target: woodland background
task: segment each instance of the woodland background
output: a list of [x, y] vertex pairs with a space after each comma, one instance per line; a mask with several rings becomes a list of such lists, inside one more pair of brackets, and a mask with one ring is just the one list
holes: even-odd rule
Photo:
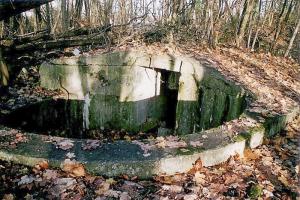
[[[130, 40], [145, 40], [149, 42], [192, 42], [198, 45], [203, 44], [213, 48], [225, 44], [248, 48], [249, 50], [269, 52], [275, 55], [292, 56], [296, 59], [300, 59], [300, 46], [298, 32], [300, 24], [300, 0], [294, 0], [60, 0], [56, 0], [42, 6], [7, 19], [1, 22], [0, 36], [3, 44], [3, 39], [23, 39], [31, 36], [31, 42], [47, 35], [53, 39], [63, 38], [79, 35], [92, 35], [96, 38], [112, 30], [114, 34], [114, 42], [118, 43], [125, 39]], [[23, 46], [22, 50], [28, 50], [27, 46]]]

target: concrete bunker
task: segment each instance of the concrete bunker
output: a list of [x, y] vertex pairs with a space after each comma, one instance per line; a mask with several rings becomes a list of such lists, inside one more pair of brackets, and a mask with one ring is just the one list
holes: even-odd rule
[[154, 131], [160, 134], [171, 134], [184, 135], [199, 132], [218, 126], [225, 122], [238, 117], [246, 107], [246, 98], [247, 94], [243, 88], [224, 78], [218, 71], [211, 67], [211, 63], [206, 60], [197, 60], [187, 56], [161, 55], [154, 55], [138, 52], [125, 51], [110, 53], [66, 58], [62, 58], [43, 63], [40, 68], [41, 86], [48, 89], [60, 89], [66, 93], [66, 99], [49, 100], [18, 109], [13, 112], [4, 119], [5, 123], [14, 127], [20, 127], [28, 131], [35, 131], [42, 132], [57, 128], [70, 137], [88, 137], [88, 130], [103, 129], [122, 129], [132, 132], [141, 132]]

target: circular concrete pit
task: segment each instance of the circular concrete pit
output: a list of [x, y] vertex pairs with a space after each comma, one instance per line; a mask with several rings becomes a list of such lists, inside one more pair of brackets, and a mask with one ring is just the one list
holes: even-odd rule
[[[272, 129], [266, 131], [267, 121], [270, 127], [277, 126], [279, 130], [283, 127], [287, 120], [295, 116], [293, 111], [290, 117], [282, 116], [279, 120], [266, 120], [255, 127], [245, 127], [245, 131], [237, 136], [231, 137], [223, 131], [220, 125], [224, 122], [237, 118], [243, 113], [250, 98], [247, 92], [241, 87], [226, 79], [206, 60], [197, 60], [186, 56], [154, 55], [131, 51], [76, 57], [62, 58], [43, 63], [40, 67], [41, 86], [48, 89], [60, 89], [66, 93], [66, 99], [49, 100], [15, 110], [2, 119], [3, 123], [12, 127], [18, 127], [29, 132], [46, 133], [44, 131], [59, 130], [60, 136], [71, 137], [75, 147], [67, 151], [59, 149], [47, 141], [51, 140], [51, 136], [28, 133], [29, 142], [19, 144], [16, 149], [8, 149], [0, 146], [0, 158], [25, 164], [32, 165], [42, 159], [46, 159], [54, 166], [59, 166], [69, 151], [75, 153], [77, 161], [82, 162], [91, 173], [112, 176], [124, 174], [146, 178], [162, 173], [173, 174], [177, 172], [185, 172], [190, 169], [195, 161], [200, 158], [204, 166], [210, 166], [226, 161], [231, 155], [242, 154], [246, 144], [252, 148], [261, 144], [263, 136]], [[166, 146], [164, 149], [157, 145], [157, 140], [129, 141], [118, 141], [111, 143], [106, 142], [93, 151], [84, 151], [81, 147], [90, 136], [90, 131], [99, 129], [122, 129], [132, 133], [143, 132], [156, 132], [158, 136], [176, 135], [182, 144], [177, 147]], [[243, 116], [248, 117], [244, 112]]]

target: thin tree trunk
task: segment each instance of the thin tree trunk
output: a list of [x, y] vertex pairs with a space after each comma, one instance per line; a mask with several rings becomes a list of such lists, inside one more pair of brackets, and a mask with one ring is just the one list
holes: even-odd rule
[[209, 12], [209, 24], [207, 29], [208, 43], [211, 48], [215, 48], [216, 47], [215, 34], [214, 19], [213, 10], [214, 2], [216, 1], [212, 0], [212, 1], [210, 0], [209, 3], [208, 7], [209, 11], [208, 14]]
[[280, 14], [277, 21], [277, 25], [275, 31], [274, 37], [272, 42], [271, 44], [270, 51], [272, 51], [272, 52], [276, 49], [277, 41], [281, 32], [283, 24], [284, 18], [285, 18], [284, 16], [285, 10], [287, 6], [288, 0], [284, 0], [284, 3]]
[[38, 32], [41, 28], [41, 17], [42, 19], [41, 14], [40, 8], [35, 8], [34, 11], [34, 16], [35, 14], [34, 19], [34, 32]]
[[76, 0], [75, 5], [75, 20], [80, 20], [81, 18], [82, 9], [83, 5], [83, 0]]
[[2, 52], [2, 48], [0, 45], [0, 86], [7, 86], [8, 84], [9, 79], [9, 75], [8, 68], [5, 62]]
[[86, 16], [87, 21], [86, 19], [87, 23], [89, 23], [90, 25], [91, 20], [90, 19], [91, 15], [89, 14], [91, 13], [90, 8], [90, 1], [88, 0], [84, 0], [85, 11], [86, 13], [85, 12]]
[[51, 15], [49, 3], [47, 3], [46, 6], [46, 24], [48, 33], [52, 32], [51, 31], [52, 24], [51, 21]]
[[67, 3], [66, 1], [68, 0], [61, 0], [61, 7], [62, 19], [61, 24], [62, 22], [62, 31], [64, 32], [68, 29], [67, 24], [67, 13], [68, 15], [67, 10]]
[[[261, 17], [260, 18], [262, 6], [262, 0], [259, 0], [259, 7], [257, 15], [256, 26], [256, 30], [255, 35], [253, 39], [251, 47], [251, 51], [254, 51], [256, 41], [258, 37], [258, 34], [260, 30], [260, 25], [259, 25]], [[263, 28], [265, 20], [263, 20], [261, 27], [262, 25], [262, 29]]]
[[253, 14], [250, 18], [249, 26], [248, 30], [249, 28], [248, 37], [247, 44], [247, 48], [250, 48], [251, 40], [251, 38], [253, 30], [253, 22], [255, 15]]
[[299, 30], [300, 24], [300, 18], [299, 16], [298, 22], [291, 38], [287, 49], [284, 55], [284, 57], [287, 57], [292, 47], [297, 34]]
[[238, 32], [237, 30], [236, 42], [236, 46], [239, 47], [240, 47], [242, 42], [244, 38], [246, 27], [247, 24], [251, 15], [251, 13], [255, 4], [256, 0], [245, 0], [244, 6], [241, 18], [239, 25]]

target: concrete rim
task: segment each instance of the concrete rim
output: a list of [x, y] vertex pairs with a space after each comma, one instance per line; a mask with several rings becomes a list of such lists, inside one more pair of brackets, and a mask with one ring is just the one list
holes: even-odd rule
[[[286, 115], [276, 116], [266, 119], [256, 127], [248, 127], [246, 132], [240, 133], [237, 136], [229, 137], [225, 134], [220, 134], [222, 130], [220, 127], [203, 132], [200, 134], [192, 134], [180, 138], [188, 144], [188, 147], [178, 148], [166, 148], [162, 149], [155, 147], [149, 151], [150, 156], [143, 156], [144, 152], [139, 145], [132, 142], [123, 141], [119, 141], [112, 143], [107, 143], [96, 149], [91, 151], [85, 151], [81, 149], [82, 144], [87, 140], [77, 139], [71, 139], [74, 143], [73, 148], [66, 151], [56, 148], [54, 144], [49, 141], [49, 136], [26, 133], [25, 135], [29, 141], [25, 143], [19, 143], [15, 149], [11, 149], [0, 143], [0, 159], [30, 166], [33, 166], [42, 160], [47, 160], [52, 167], [59, 167], [66, 158], [68, 152], [76, 154], [76, 161], [83, 163], [89, 173], [108, 176], [117, 176], [126, 174], [130, 176], [137, 176], [140, 178], [150, 178], [155, 175], [162, 174], [171, 175], [177, 173], [183, 173], [188, 171], [199, 158], [201, 159], [203, 166], [212, 166], [226, 161], [231, 156], [238, 154], [242, 156], [245, 148], [254, 148], [262, 144], [264, 137], [272, 136], [275, 126], [280, 131], [289, 122], [299, 115], [299, 106]], [[198, 147], [192, 147], [189, 141], [198, 141], [212, 144], [211, 145]], [[269, 122], [271, 122], [273, 129], [267, 129]], [[150, 140], [145, 142], [152, 142]]]

